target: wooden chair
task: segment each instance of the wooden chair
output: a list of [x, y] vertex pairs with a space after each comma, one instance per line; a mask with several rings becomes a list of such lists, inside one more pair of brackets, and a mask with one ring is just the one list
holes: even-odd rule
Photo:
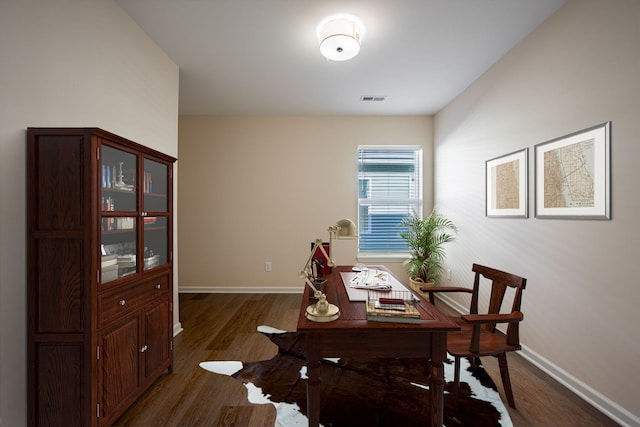
[[[461, 331], [447, 334], [447, 350], [455, 359], [455, 388], [459, 389], [460, 365], [460, 357], [468, 357], [472, 363], [477, 363], [479, 356], [494, 356], [498, 358], [503, 387], [510, 407], [515, 408], [515, 404], [509, 376], [506, 352], [521, 350], [519, 341], [519, 324], [523, 319], [523, 314], [520, 310], [521, 306], [522, 292], [526, 285], [526, 279], [512, 274], [474, 263], [472, 269], [475, 273], [473, 289], [457, 287], [420, 287], [421, 291], [429, 294], [430, 303], [434, 304], [434, 294], [440, 292], [462, 292], [471, 294], [471, 302], [469, 314], [450, 318], [461, 327]], [[492, 281], [491, 294], [486, 315], [478, 313], [479, 290], [481, 283], [480, 275]], [[500, 314], [501, 307], [507, 288], [514, 288], [513, 304], [509, 313]], [[497, 323], [507, 323], [506, 335], [495, 327]]]

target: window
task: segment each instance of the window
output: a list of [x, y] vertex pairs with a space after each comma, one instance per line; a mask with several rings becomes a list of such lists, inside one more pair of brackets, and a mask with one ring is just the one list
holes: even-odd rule
[[402, 229], [400, 222], [414, 211], [422, 215], [422, 149], [418, 147], [406, 147], [359, 146], [358, 151], [358, 253], [363, 254], [381, 254], [406, 253], [410, 250], [399, 234]]

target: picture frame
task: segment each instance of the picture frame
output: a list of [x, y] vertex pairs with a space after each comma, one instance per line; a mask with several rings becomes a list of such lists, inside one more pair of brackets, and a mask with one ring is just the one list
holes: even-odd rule
[[604, 123], [554, 139], [535, 145], [535, 218], [593, 219], [611, 220], [610, 156], [611, 134], [611, 121]]
[[528, 147], [514, 152], [485, 161], [485, 180], [486, 184], [485, 213], [486, 217], [520, 218], [528, 218]]

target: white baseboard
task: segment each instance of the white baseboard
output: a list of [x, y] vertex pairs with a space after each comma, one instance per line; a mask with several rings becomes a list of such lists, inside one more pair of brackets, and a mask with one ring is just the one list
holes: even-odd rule
[[174, 338], [176, 336], [183, 331], [183, 329], [181, 325], [181, 322], [177, 322], [179, 323], [174, 324], [173, 329], [173, 334]]
[[521, 355], [530, 362], [548, 374], [574, 393], [609, 417], [616, 422], [623, 426], [640, 426], [640, 417], [636, 416], [610, 399], [560, 368], [545, 358], [530, 349], [524, 345], [522, 345]]
[[254, 294], [302, 294], [304, 290], [304, 286], [296, 287], [214, 287], [188, 287], [181, 286], [178, 290], [179, 293], [231, 293]]
[[[616, 422], [623, 426], [640, 426], [640, 418], [610, 399], [557, 366], [547, 359], [533, 351], [524, 345], [521, 345], [522, 349], [520, 353], [524, 358], [559, 382], [575, 394], [609, 417]], [[468, 313], [468, 309], [445, 295], [436, 296], [452, 308], [459, 313]]]

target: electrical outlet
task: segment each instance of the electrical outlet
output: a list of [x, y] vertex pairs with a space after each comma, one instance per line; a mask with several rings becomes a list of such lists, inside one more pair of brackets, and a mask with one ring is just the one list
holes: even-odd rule
[[265, 271], [267, 272], [271, 272], [272, 270], [272, 263], [270, 261], [266, 261], [268, 262], [265, 262]]
[[447, 269], [447, 279], [450, 280], [451, 280], [452, 276], [452, 272], [451, 269]]

